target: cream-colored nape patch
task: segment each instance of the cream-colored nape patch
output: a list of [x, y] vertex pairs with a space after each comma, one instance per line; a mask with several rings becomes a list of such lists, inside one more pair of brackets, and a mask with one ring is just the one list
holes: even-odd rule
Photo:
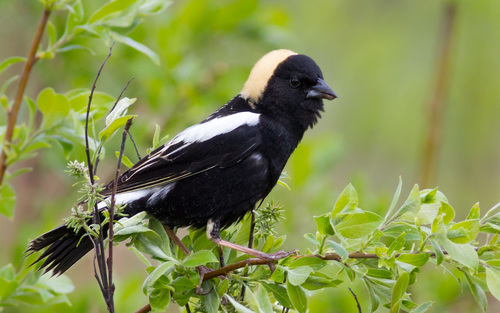
[[249, 77], [245, 83], [240, 95], [246, 99], [250, 99], [257, 102], [262, 95], [266, 87], [269, 80], [273, 74], [276, 67], [288, 57], [298, 54], [290, 50], [284, 49], [278, 49], [270, 52], [263, 56], [254, 66], [250, 73]]

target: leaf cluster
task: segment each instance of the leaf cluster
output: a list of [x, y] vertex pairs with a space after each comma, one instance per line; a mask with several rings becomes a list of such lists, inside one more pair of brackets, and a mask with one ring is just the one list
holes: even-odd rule
[[[223, 249], [223, 256], [227, 265], [220, 269], [218, 248], [206, 238], [203, 230], [192, 230], [181, 240], [192, 253], [186, 256], [181, 250], [170, 243], [161, 225], [152, 218], [147, 225], [144, 214], [120, 220], [116, 233], [120, 241], [130, 237], [129, 247], [145, 262], [149, 275], [143, 285], [143, 291], [149, 298], [153, 311], [161, 311], [173, 301], [182, 307], [187, 304], [197, 312], [281, 312], [285, 307], [302, 313], [308, 311], [308, 300], [312, 294], [328, 288], [350, 285], [357, 281], [363, 282], [370, 297], [370, 311], [373, 312], [382, 306], [393, 312], [424, 312], [432, 305], [432, 301], [418, 304], [412, 300], [409, 288], [418, 281], [418, 275], [424, 266], [441, 267], [451, 274], [467, 282], [480, 308], [485, 312], [487, 305], [487, 291], [499, 299], [500, 257], [497, 226], [500, 215], [497, 211], [499, 206], [494, 207], [481, 218], [479, 206], [474, 204], [465, 220], [455, 222], [455, 211], [446, 198], [438, 189], [420, 190], [415, 185], [401, 206], [396, 209], [402, 186], [401, 181], [385, 217], [358, 207], [358, 194], [352, 185], [347, 186], [337, 200], [331, 212], [315, 217], [317, 227], [316, 234], [308, 233], [303, 236], [313, 245], [303, 254], [290, 256], [269, 267], [233, 250]], [[259, 230], [262, 237], [255, 236], [255, 247], [269, 253], [277, 251], [285, 242], [285, 236], [276, 238], [276, 232]], [[238, 224], [223, 231], [223, 238], [244, 245], [248, 239], [251, 219], [249, 215]], [[268, 203], [258, 219], [273, 220], [277, 207]], [[217, 275], [206, 277], [200, 281], [200, 274], [195, 267], [201, 265], [217, 271]], [[158, 261], [154, 266], [144, 254]]]

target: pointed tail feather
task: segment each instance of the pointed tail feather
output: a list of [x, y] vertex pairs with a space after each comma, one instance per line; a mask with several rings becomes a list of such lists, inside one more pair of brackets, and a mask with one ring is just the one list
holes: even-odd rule
[[[32, 240], [27, 250], [28, 255], [41, 250], [47, 248], [30, 266], [43, 260], [43, 262], [39, 269], [40, 270], [44, 269], [44, 273], [52, 270], [53, 275], [61, 275], [86, 254], [93, 249], [94, 246], [90, 236], [82, 236], [86, 233], [83, 229], [76, 233], [65, 225], [62, 225]], [[105, 238], [107, 237], [107, 224], [102, 230]]]

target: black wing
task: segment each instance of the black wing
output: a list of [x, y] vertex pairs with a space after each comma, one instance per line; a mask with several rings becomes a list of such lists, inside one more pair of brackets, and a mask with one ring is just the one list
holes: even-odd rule
[[[198, 174], [216, 167], [224, 168], [235, 164], [247, 157], [260, 145], [262, 139], [258, 126], [244, 124], [228, 132], [216, 135], [206, 140], [190, 142], [183, 140], [183, 132], [142, 159], [131, 168], [120, 176], [118, 180], [117, 192], [127, 192], [166, 184]], [[113, 182], [106, 186], [102, 194], [107, 195], [111, 194]]]

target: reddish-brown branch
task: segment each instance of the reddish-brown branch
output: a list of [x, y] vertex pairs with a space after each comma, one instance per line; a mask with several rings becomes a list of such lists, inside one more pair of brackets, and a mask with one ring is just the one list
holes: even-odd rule
[[[205, 281], [217, 277], [221, 276], [225, 276], [231, 272], [238, 269], [248, 266], [265, 265], [269, 265], [269, 260], [256, 258], [249, 259], [234, 263], [204, 274], [203, 281]], [[309, 257], [316, 257], [325, 260], [330, 260], [335, 261], [342, 262], [341, 255], [334, 253], [330, 253], [323, 256], [319, 255], [299, 255], [291, 256], [296, 258]], [[379, 257], [374, 253], [351, 252], [348, 256], [349, 259], [378, 259]], [[151, 311], [151, 307], [149, 303], [145, 305], [134, 313], [146, 313]], [[436, 256], [435, 252], [423, 252], [428, 254], [432, 257]], [[448, 254], [447, 251], [443, 250], [443, 254]], [[396, 254], [397, 258], [400, 254]]]
[[443, 27], [441, 38], [441, 44], [437, 62], [436, 79], [433, 95], [429, 103], [428, 113], [429, 117], [428, 131], [423, 150], [422, 169], [422, 186], [427, 187], [434, 182], [440, 145], [442, 140], [442, 129], [444, 112], [446, 107], [446, 102], [445, 98], [450, 80], [450, 74], [452, 66], [451, 58], [452, 42], [456, 19], [457, 3], [452, 1], [448, 1], [444, 8]]
[[12, 141], [12, 139], [20, 108], [31, 71], [33, 66], [37, 60], [36, 54], [51, 12], [52, 6], [46, 6], [43, 11], [42, 16], [40, 20], [25, 64], [22, 72], [13, 105], [7, 112], [7, 126], [4, 139], [1, 147], [0, 162], [0, 185], [2, 184], [7, 168], [7, 151], [8, 147]]

